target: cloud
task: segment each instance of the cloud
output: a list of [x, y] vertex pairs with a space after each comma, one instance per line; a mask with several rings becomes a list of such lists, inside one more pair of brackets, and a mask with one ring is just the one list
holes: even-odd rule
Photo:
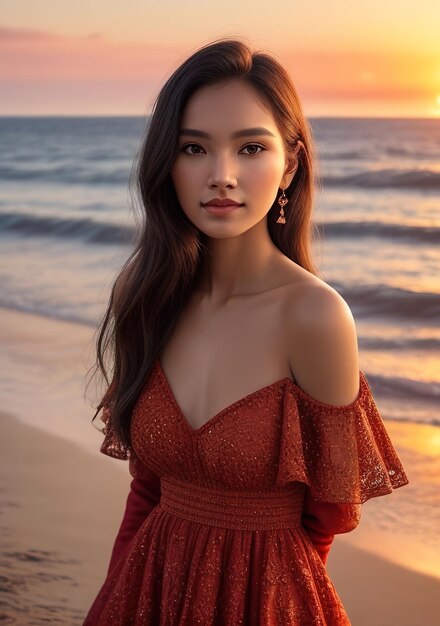
[[63, 84], [67, 81], [93, 81], [97, 84], [103, 82], [123, 85], [130, 81], [162, 80], [169, 71], [181, 51], [173, 45], [110, 41], [100, 31], [92, 31], [80, 36], [74, 36], [48, 32], [5, 27], [0, 27], [0, 84], [20, 83], [38, 81], [47, 81]]
[[76, 41], [74, 40], [100, 41], [104, 40], [102, 33], [98, 32], [92, 32], [87, 35], [81, 36], [71, 36], [59, 35], [53, 32], [32, 30], [21, 28], [15, 28], [0, 26], [0, 43], [5, 44], [12, 43], [39, 43], [43, 44], [47, 42]]
[[93, 32], [95, 33], [90, 33], [89, 35], [85, 36], [86, 39], [91, 40], [102, 40], [103, 38], [102, 34], [98, 32]]
[[29, 42], [42, 41], [40, 42], [50, 41], [58, 39], [58, 36], [52, 33], [43, 31], [36, 31], [19, 28], [13, 28], [0, 26], [0, 42], [6, 42], [10, 43], [17, 42]]

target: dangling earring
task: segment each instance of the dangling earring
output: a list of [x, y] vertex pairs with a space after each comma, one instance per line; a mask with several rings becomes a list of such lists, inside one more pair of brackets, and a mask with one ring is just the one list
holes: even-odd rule
[[289, 203], [287, 202], [289, 201], [283, 190], [282, 191], [282, 195], [278, 198], [278, 202], [281, 208], [280, 209], [280, 214], [277, 220], [277, 224], [278, 223], [286, 224], [286, 220], [284, 216], [284, 206]]

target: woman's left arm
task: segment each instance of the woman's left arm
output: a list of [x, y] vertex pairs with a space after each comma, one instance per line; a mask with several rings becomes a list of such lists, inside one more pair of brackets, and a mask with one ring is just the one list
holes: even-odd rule
[[334, 503], [315, 500], [312, 496], [309, 488], [306, 487], [303, 507], [302, 520], [302, 524], [324, 565], [326, 564], [332, 543], [336, 534], [340, 534], [352, 531], [358, 526], [361, 516], [361, 504], [356, 504]]
[[127, 498], [125, 511], [114, 543], [108, 568], [108, 574], [118, 561], [154, 507], [159, 503], [161, 495], [160, 482], [160, 477], [146, 466], [133, 454], [129, 462], [130, 473], [133, 477], [130, 486], [130, 491]]
[[[345, 301], [335, 290], [313, 285], [295, 303], [291, 329], [291, 354], [290, 363], [298, 385], [312, 398], [330, 407], [351, 404], [359, 392], [359, 359], [356, 326], [350, 309]], [[324, 502], [313, 498], [308, 486], [306, 486], [302, 518], [302, 524], [325, 565], [335, 534], [350, 532], [359, 524], [361, 513], [361, 504]]]

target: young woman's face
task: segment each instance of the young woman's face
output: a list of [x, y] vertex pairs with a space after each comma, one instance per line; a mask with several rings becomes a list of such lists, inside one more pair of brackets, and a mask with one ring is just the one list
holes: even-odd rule
[[[285, 174], [288, 164], [281, 136], [271, 113], [264, 108], [251, 88], [236, 79], [225, 83], [204, 87], [195, 92], [188, 102], [183, 114], [178, 154], [172, 167], [171, 176], [182, 209], [195, 226], [209, 236], [218, 237], [234, 236], [249, 229], [264, 218], [280, 192], [279, 188], [286, 189], [292, 180], [295, 170], [290, 167], [291, 173]], [[231, 211], [220, 215], [211, 213], [202, 205], [215, 198], [227, 198], [243, 205]], [[255, 129], [248, 134], [238, 137], [233, 134], [250, 129]], [[258, 133], [257, 128], [264, 129], [264, 134]], [[204, 136], [191, 131], [200, 131]]]

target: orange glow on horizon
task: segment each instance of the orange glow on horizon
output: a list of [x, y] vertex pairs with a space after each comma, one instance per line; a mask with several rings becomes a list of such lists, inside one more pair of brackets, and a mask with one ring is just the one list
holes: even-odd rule
[[[209, 38], [186, 46], [182, 43], [164, 44], [110, 40], [100, 33], [85, 36], [61, 35], [51, 32], [26, 29], [0, 27], [0, 82], [3, 94], [0, 106], [0, 115], [143, 115], [150, 112], [152, 104], [160, 88], [171, 73], [192, 51], [208, 42]], [[306, 114], [312, 116], [389, 117], [440, 117], [440, 107], [438, 54], [424, 50], [414, 51], [414, 41], [408, 51], [399, 50], [395, 41], [385, 48], [360, 49], [340, 40], [326, 50], [324, 41], [317, 45], [281, 44], [279, 49], [259, 44], [257, 39], [255, 48], [272, 50], [289, 71], [303, 103]]]

